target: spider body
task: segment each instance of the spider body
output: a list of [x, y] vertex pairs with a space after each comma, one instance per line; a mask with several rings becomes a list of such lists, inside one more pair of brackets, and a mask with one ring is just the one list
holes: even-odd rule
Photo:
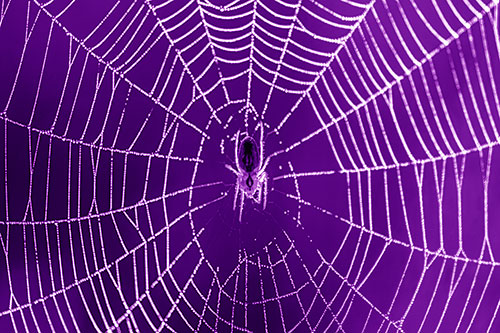
[[236, 135], [235, 150], [235, 160], [236, 168], [226, 164], [226, 168], [233, 172], [236, 176], [235, 193], [233, 207], [234, 211], [236, 208], [238, 196], [240, 196], [239, 222], [241, 220], [245, 197], [251, 199], [255, 202], [260, 204], [262, 202], [264, 210], [267, 202], [267, 186], [268, 178], [265, 170], [269, 161], [268, 157], [264, 162], [263, 155], [263, 126], [259, 124], [260, 128], [260, 142], [258, 145], [255, 139], [247, 135], [239, 142], [240, 132], [238, 131]]
[[252, 137], [247, 136], [241, 143], [238, 156], [240, 163], [242, 167], [247, 173], [247, 178], [245, 182], [249, 190], [253, 186], [254, 182], [252, 177], [254, 177], [254, 171], [257, 166], [259, 162], [258, 147], [255, 141]]

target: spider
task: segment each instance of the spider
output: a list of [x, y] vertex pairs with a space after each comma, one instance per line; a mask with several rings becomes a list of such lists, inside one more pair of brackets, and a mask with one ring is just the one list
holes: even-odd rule
[[239, 143], [240, 132], [236, 132], [235, 151], [235, 159], [236, 169], [226, 163], [225, 167], [231, 171], [236, 175], [235, 195], [233, 205], [233, 210], [236, 210], [238, 195], [240, 195], [239, 220], [241, 223], [241, 220], [245, 197], [249, 198], [260, 205], [261, 201], [264, 209], [266, 208], [268, 185], [268, 177], [265, 171], [269, 161], [269, 157], [263, 159], [264, 150], [263, 141], [263, 125], [260, 123], [260, 142], [258, 146], [255, 139], [247, 135]]

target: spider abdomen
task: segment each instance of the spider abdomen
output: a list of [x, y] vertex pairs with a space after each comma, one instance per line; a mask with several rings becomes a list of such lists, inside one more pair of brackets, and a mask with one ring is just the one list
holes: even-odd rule
[[250, 137], [246, 137], [242, 142], [239, 148], [239, 160], [242, 167], [245, 171], [249, 173], [253, 171], [259, 164], [259, 156], [258, 147], [254, 139]]

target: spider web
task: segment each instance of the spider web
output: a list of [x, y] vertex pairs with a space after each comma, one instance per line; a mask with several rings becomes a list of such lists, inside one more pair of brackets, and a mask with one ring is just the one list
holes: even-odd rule
[[[0, 137], [0, 168], [5, 176], [0, 184], [0, 326], [15, 331], [330, 331], [334, 332], [495, 331], [500, 329], [499, 256], [500, 187], [498, 142], [500, 69], [498, 1], [279, 0], [105, 1], [85, 0], [0, 1]], [[270, 156], [268, 208], [246, 201], [242, 224], [232, 208], [235, 178], [223, 165], [234, 163], [234, 135], [239, 129], [252, 135], [261, 121], [265, 127], [265, 157]]]

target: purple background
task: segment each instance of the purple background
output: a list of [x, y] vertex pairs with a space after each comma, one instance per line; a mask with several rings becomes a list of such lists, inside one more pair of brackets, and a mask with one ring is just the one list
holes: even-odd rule
[[[40, 1], [13, 0], [0, 2], [0, 175], [0, 218], [0, 326], [3, 331], [193, 331], [280, 331], [403, 332], [499, 331], [500, 266], [500, 154], [498, 150], [500, 117], [500, 78], [498, 8], [494, 1], [330, 1], [184, 1], [112, 0]], [[241, 224], [233, 207], [235, 177], [224, 165], [234, 165], [234, 134], [239, 130], [253, 135], [260, 120], [265, 124], [265, 157], [270, 156], [268, 208], [246, 199]]]

